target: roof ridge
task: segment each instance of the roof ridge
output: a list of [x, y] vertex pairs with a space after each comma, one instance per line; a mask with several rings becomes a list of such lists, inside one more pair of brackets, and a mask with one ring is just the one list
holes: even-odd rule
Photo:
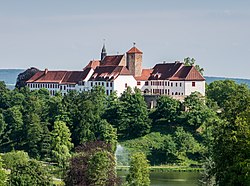
[[181, 65], [175, 72], [172, 76], [167, 79], [171, 78], [177, 74], [183, 66], [185, 66], [182, 62], [180, 63], [174, 63], [174, 65], [178, 64], [182, 64]]

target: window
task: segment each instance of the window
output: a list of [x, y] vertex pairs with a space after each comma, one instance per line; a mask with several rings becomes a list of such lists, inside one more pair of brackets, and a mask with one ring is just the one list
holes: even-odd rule
[[104, 86], [104, 82], [102, 82], [102, 86]]
[[137, 85], [141, 85], [141, 82], [139, 81], [137, 81]]
[[109, 82], [107, 82], [106, 85], [106, 87], [109, 87]]
[[146, 81], [145, 84], [145, 86], [148, 86], [148, 81]]
[[165, 86], [167, 86], [167, 82], [165, 82]]
[[173, 83], [171, 83], [171, 88], [173, 85]]
[[192, 87], [195, 87], [195, 82], [192, 82]]
[[91, 88], [93, 86], [93, 82], [91, 82]]
[[112, 90], [110, 90], [110, 95], [112, 92]]
[[85, 82], [83, 80], [82, 85], [85, 86]]
[[111, 83], [110, 81], [110, 87], [114, 86], [113, 85], [112, 81]]
[[180, 83], [180, 88], [182, 85], [182, 83]]
[[109, 95], [109, 91], [107, 90], [106, 89], [106, 94]]
[[66, 90], [66, 84], [64, 87], [64, 90]]
[[169, 87], [169, 83], [168, 81], [168, 85]]
[[176, 83], [176, 88], [178, 85], [178, 83]]
[[127, 83], [125, 83], [125, 88], [127, 88]]

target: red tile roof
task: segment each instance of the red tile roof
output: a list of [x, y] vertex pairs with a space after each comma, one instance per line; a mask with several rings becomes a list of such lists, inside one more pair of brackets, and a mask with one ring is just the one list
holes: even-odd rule
[[204, 81], [205, 79], [195, 68], [194, 66], [184, 66], [184, 64], [179, 62], [174, 62], [176, 63], [168, 63], [158, 64], [153, 68], [153, 72], [151, 74], [149, 78], [149, 80], [164, 80], [181, 81], [185, 80], [186, 81]]
[[172, 80], [176, 80], [181, 81], [179, 80], [192, 81], [204, 81], [205, 79], [200, 73], [194, 66], [184, 66], [171, 78], [169, 79]]
[[94, 69], [98, 66], [100, 65], [100, 60], [91, 60], [88, 64], [83, 70], [87, 68], [91, 68]]
[[131, 75], [131, 74], [127, 68], [128, 67], [122, 66], [99, 66], [101, 67], [97, 67], [92, 75], [89, 80], [92, 81], [109, 81], [117, 78], [119, 74], [120, 75]]
[[142, 69], [142, 73], [141, 76], [137, 77], [134, 78], [138, 81], [144, 81], [148, 80], [150, 76], [153, 71], [153, 69]]
[[184, 67], [183, 63], [177, 62], [173, 63], [168, 63], [156, 64], [153, 69], [153, 73], [152, 71], [150, 78], [149, 76], [149, 80], [164, 80], [168, 79], [174, 75], [183, 65]]
[[112, 56], [107, 56], [101, 61], [100, 66], [119, 66], [120, 63], [124, 55], [114, 55]]
[[27, 83], [49, 83], [68, 84], [75, 84], [82, 80], [84, 80], [87, 76], [91, 69], [92, 68], [87, 68], [83, 71], [47, 71], [47, 73], [45, 69], [45, 71], [40, 71], [38, 72], [27, 81]]
[[133, 47], [126, 53], [131, 54], [136, 53], [143, 54], [143, 52], [138, 49], [139, 48]]

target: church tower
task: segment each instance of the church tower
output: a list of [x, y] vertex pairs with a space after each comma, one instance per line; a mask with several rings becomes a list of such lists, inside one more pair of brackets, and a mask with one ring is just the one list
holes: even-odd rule
[[103, 44], [103, 47], [101, 53], [101, 61], [105, 58], [107, 54], [105, 46], [105, 44]]
[[142, 56], [143, 52], [139, 50], [139, 49], [135, 47], [135, 42], [134, 45], [127, 53], [127, 67], [132, 75], [135, 77], [137, 77], [141, 76], [142, 70]]

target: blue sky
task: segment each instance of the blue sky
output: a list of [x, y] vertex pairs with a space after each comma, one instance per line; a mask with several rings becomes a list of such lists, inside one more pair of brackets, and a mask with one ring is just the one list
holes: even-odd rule
[[152, 67], [157, 63], [164, 61], [171, 62], [177, 60], [182, 61], [186, 56], [194, 57], [197, 63], [205, 69], [205, 75], [216, 76], [250, 78], [250, 0], [222, 0], [218, 1], [212, 0], [177, 0], [173, 1], [167, 0], [97, 0], [86, 1], [82, 0], [44, 0], [40, 1], [28, 0], [14, 0], [8, 1], [0, 0], [0, 68], [27, 68], [33, 66], [39, 68], [80, 70], [92, 59], [99, 59], [104, 38], [106, 42], [108, 54], [123, 54], [132, 47], [132, 43], [136, 41], [136, 46], [144, 52], [143, 57], [144, 67]]

